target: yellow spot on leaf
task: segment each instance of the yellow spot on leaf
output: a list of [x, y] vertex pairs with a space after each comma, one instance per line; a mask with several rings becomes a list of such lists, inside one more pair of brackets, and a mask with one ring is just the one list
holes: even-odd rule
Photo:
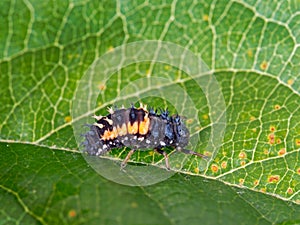
[[296, 143], [297, 146], [300, 146], [300, 139], [296, 139], [295, 143]]
[[151, 76], [151, 71], [149, 70], [146, 71], [146, 76], [149, 77]]
[[210, 20], [209, 19], [209, 16], [206, 14], [203, 15], [203, 20], [206, 21]]
[[255, 180], [253, 183], [255, 187], [256, 186], [259, 184], [259, 180]]
[[239, 180], [239, 185], [243, 185], [244, 184], [244, 180], [245, 179], [241, 178]]
[[221, 164], [221, 168], [224, 169], [228, 168], [227, 167], [227, 162], [225, 161], [224, 160]]
[[113, 46], [109, 46], [108, 48], [108, 52], [110, 52], [114, 51], [114, 47]]
[[70, 218], [74, 218], [76, 215], [76, 211], [72, 209], [72, 211], [71, 209], [68, 213], [68, 215]]
[[98, 86], [98, 89], [102, 91], [106, 89], [106, 85], [102, 83], [101, 82]]
[[188, 124], [192, 124], [193, 123], [193, 119], [187, 119], [186, 122]]
[[294, 79], [289, 79], [287, 82], [288, 85], [293, 85], [294, 81]]
[[263, 153], [266, 155], [270, 154], [269, 153], [269, 150], [268, 149], [264, 149]]
[[262, 188], [261, 187], [260, 192], [265, 193], [266, 192], [266, 188]]
[[240, 152], [239, 154], [239, 158], [242, 159], [248, 158], [247, 157], [247, 156], [245, 152]]
[[204, 151], [204, 155], [208, 157], [210, 157], [212, 155], [211, 152], [207, 151]]
[[250, 121], [254, 121], [256, 118], [257, 117], [251, 116], [250, 119]]
[[195, 173], [199, 173], [199, 168], [196, 167], [194, 170]]
[[273, 132], [277, 129], [273, 126], [270, 126], [270, 131]]
[[275, 110], [278, 110], [282, 107], [280, 105], [276, 104], [274, 107]]
[[265, 61], [264, 61], [260, 64], [260, 68], [263, 70], [266, 70], [268, 66], [268, 63]]
[[203, 114], [205, 115], [202, 115], [202, 118], [206, 120], [209, 118], [207, 114]]
[[247, 53], [248, 57], [252, 57], [251, 58], [253, 57], [253, 51], [250, 49], [248, 49]]
[[137, 208], [138, 206], [139, 205], [135, 202], [132, 202], [131, 204], [131, 208]]
[[287, 190], [287, 193], [290, 195], [294, 193], [292, 192], [294, 192], [292, 188], [289, 187]]
[[64, 119], [66, 123], [68, 123], [72, 121], [72, 117], [70, 116], [66, 116]]
[[200, 128], [202, 127], [198, 126], [194, 128], [196, 132], [197, 131], [200, 131], [202, 129]]
[[169, 65], [165, 65], [164, 68], [166, 70], [170, 70], [171, 67]]
[[246, 163], [243, 159], [240, 163], [241, 166], [244, 166]]

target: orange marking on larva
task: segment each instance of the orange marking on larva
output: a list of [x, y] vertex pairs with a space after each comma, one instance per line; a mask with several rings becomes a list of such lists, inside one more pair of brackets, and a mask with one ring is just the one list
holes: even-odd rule
[[114, 126], [112, 131], [108, 130], [105, 131], [102, 137], [103, 140], [110, 140], [115, 139], [118, 135], [117, 128], [115, 127]]
[[128, 133], [131, 134], [137, 134], [138, 132], [138, 122], [134, 122], [131, 126], [131, 124], [132, 123], [128, 122], [127, 127]]
[[278, 175], [270, 175], [268, 178], [268, 182], [271, 183], [276, 183], [280, 180], [280, 176]]
[[139, 134], [143, 135], [147, 134], [149, 130], [150, 120], [148, 116], [148, 114], [146, 114], [144, 118], [144, 120], [139, 123]]
[[122, 124], [121, 128], [118, 124], [117, 129], [117, 131], [119, 136], [123, 136], [127, 134], [127, 128], [125, 124]]
[[278, 155], [282, 156], [283, 155], [286, 153], [286, 150], [287, 149], [283, 148], [278, 151]]

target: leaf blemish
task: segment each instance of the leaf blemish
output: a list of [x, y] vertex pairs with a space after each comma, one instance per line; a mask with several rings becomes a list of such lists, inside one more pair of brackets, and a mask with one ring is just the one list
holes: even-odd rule
[[287, 82], [288, 85], [293, 85], [294, 81], [294, 79], [289, 79]]
[[259, 184], [259, 180], [256, 179], [253, 183], [255, 187], [256, 186]]
[[242, 159], [248, 158], [247, 157], [247, 156], [245, 152], [240, 152], [239, 154], [239, 158]]
[[270, 131], [273, 132], [276, 130], [275, 126], [270, 126]]
[[222, 169], [226, 169], [227, 167], [227, 162], [225, 161], [224, 160], [221, 164]]
[[265, 61], [264, 61], [260, 64], [260, 68], [263, 70], [266, 70], [268, 66], [268, 63]]
[[272, 133], [268, 135], [269, 143], [271, 145], [273, 145], [275, 142], [275, 137], [274, 133]]
[[286, 149], [284, 148], [283, 148], [278, 151], [278, 155], [281, 156], [285, 154], [286, 153]]
[[293, 189], [289, 187], [287, 190], [287, 192], [289, 195], [293, 194]]
[[68, 123], [72, 121], [72, 117], [70, 116], [66, 116], [64, 119], [66, 123]]
[[275, 110], [279, 110], [281, 108], [280, 105], [276, 104], [274, 107]]
[[213, 173], [217, 173], [219, 169], [218, 165], [214, 164], [211, 166], [211, 169]]
[[300, 146], [300, 139], [296, 139], [295, 143], [296, 143], [297, 146]]
[[270, 175], [268, 178], [268, 182], [271, 183], [276, 183], [280, 180], [280, 176], [278, 175]]
[[76, 215], [76, 211], [73, 209], [69, 211], [68, 215], [70, 218], [74, 218]]
[[101, 83], [98, 85], [98, 89], [102, 91], [106, 89], [106, 85]]
[[245, 179], [241, 178], [239, 180], [239, 185], [243, 185], [244, 184], [244, 180]]
[[208, 21], [209, 19], [209, 17], [206, 13], [204, 16], [203, 14], [203, 19], [204, 21]]

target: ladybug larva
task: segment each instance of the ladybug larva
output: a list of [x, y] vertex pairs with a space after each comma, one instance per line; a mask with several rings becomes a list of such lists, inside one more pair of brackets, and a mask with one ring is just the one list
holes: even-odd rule
[[167, 170], [169, 170], [168, 154], [162, 149], [165, 147], [171, 147], [180, 152], [187, 154], [195, 155], [199, 157], [205, 157], [201, 154], [184, 148], [189, 144], [189, 132], [182, 120], [181, 116], [175, 115], [170, 116], [168, 110], [161, 110], [161, 114], [159, 114], [151, 108], [148, 112], [145, 105], [141, 105], [138, 109], [133, 106], [127, 109], [123, 108], [114, 110], [110, 107], [108, 116], [94, 116], [96, 123], [89, 125], [90, 129], [85, 135], [85, 140], [83, 143], [85, 150], [88, 154], [97, 156], [102, 155], [114, 148], [120, 148], [127, 147], [132, 148], [122, 163], [121, 168], [125, 167], [127, 162], [135, 151], [141, 149], [153, 149], [164, 156]]

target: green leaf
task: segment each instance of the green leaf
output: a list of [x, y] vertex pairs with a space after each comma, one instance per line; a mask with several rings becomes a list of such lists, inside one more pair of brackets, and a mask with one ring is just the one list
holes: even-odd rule
[[[0, 224], [117, 224], [300, 224], [300, 126], [299, 93], [300, 89], [299, 26], [300, 1], [259, 2], [249, 1], [168, 1], [164, 2], [124, 1], [48, 1], [44, 2], [3, 0], [0, 4], [1, 22], [0, 47], [0, 113], [0, 195], [1, 201]], [[77, 86], [91, 64], [105, 53], [114, 51], [118, 46], [143, 40], [156, 40], [173, 43], [188, 49], [203, 60], [217, 80], [224, 98], [226, 107], [223, 112], [226, 117], [225, 132], [217, 152], [204, 170], [199, 170], [202, 160], [192, 157], [184, 164], [175, 168], [178, 173], [163, 182], [143, 187], [131, 187], [113, 183], [98, 175], [83, 158], [73, 132], [73, 124], [81, 119], [71, 117]], [[197, 78], [193, 79], [187, 71], [159, 62], [138, 62], [115, 71], [107, 82], [97, 84], [101, 92], [94, 104], [97, 112], [104, 114], [106, 107], [116, 103], [116, 98], [124, 89], [147, 94], [147, 89], [139, 89], [138, 80], [146, 77], [166, 79], [170, 82], [154, 86], [148, 82], [149, 92], [176, 95], [175, 87], [179, 87], [187, 94], [181, 99], [177, 96], [175, 103], [156, 97], [142, 99], [144, 103], [159, 107], [168, 107], [175, 113], [177, 105], [185, 103], [190, 98], [193, 107], [183, 107], [182, 111], [195, 112], [186, 122], [193, 137], [202, 140], [189, 146], [202, 153], [207, 152], [213, 126], [222, 123], [212, 119], [214, 115], [205, 91], [199, 87]], [[163, 159], [147, 150], [133, 155], [132, 162], [143, 162], [151, 166]], [[128, 150], [112, 151], [112, 156], [123, 158]], [[86, 113], [92, 113], [93, 108], [87, 108]], [[125, 93], [124, 98], [135, 97]], [[77, 133], [83, 133], [87, 130], [83, 128]], [[144, 49], [136, 49], [137, 53]]]

